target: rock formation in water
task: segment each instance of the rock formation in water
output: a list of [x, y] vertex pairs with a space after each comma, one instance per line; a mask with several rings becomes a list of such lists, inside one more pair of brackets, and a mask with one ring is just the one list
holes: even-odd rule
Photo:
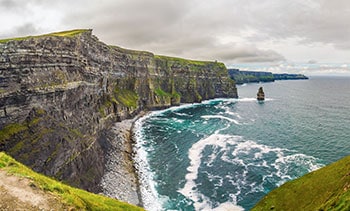
[[260, 87], [257, 94], [257, 100], [261, 101], [265, 100], [265, 95], [262, 87]]
[[[158, 56], [148, 52], [128, 50], [102, 43], [93, 35], [91, 30], [74, 30], [70, 31], [39, 36], [4, 40], [0, 40], [0, 151], [5, 151], [19, 161], [37, 171], [64, 181], [69, 184], [95, 192], [100, 192], [99, 183], [105, 171], [106, 155], [111, 147], [118, 148], [118, 144], [110, 142], [118, 141], [111, 133], [112, 123], [133, 117], [141, 111], [159, 109], [183, 103], [192, 103], [213, 98], [237, 98], [237, 93], [234, 81], [228, 77], [227, 70], [223, 63], [194, 61], [163, 56]], [[131, 152], [130, 147], [120, 146], [120, 151], [116, 149], [125, 162], [125, 166], [132, 171]]]

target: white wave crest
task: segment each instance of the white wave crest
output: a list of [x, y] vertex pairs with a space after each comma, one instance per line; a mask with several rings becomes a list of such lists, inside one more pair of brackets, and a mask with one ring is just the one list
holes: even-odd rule
[[150, 169], [147, 157], [147, 150], [143, 146], [144, 141], [142, 137], [143, 137], [141, 128], [145, 119], [150, 116], [144, 116], [135, 122], [134, 128], [134, 132], [136, 141], [134, 148], [135, 155], [134, 157], [135, 161], [135, 166], [138, 172], [139, 179], [140, 185], [140, 190], [143, 203], [145, 209], [147, 210], [158, 211], [163, 210], [163, 202], [167, 201], [167, 197], [159, 195], [155, 188], [157, 184], [154, 179], [154, 175]]
[[[209, 199], [204, 195], [197, 191], [196, 190], [196, 185], [195, 181], [197, 178], [202, 156], [202, 152], [206, 146], [210, 145], [216, 147], [220, 147], [221, 149], [225, 149], [229, 139], [233, 137], [230, 135], [223, 135], [217, 134], [220, 130], [212, 135], [193, 144], [189, 151], [190, 166], [187, 168], [188, 174], [185, 176], [186, 182], [183, 188], [178, 190], [179, 194], [180, 193], [194, 202], [193, 207], [194, 205], [195, 210], [212, 210], [212, 206]], [[230, 204], [230, 208], [238, 210], [242, 210], [242, 208], [234, 204]], [[224, 206], [228, 206], [227, 204]]]
[[[223, 129], [219, 129], [213, 134], [193, 144], [188, 153], [188, 157], [191, 161], [187, 171], [185, 186], [177, 191], [192, 201], [195, 210], [243, 210], [237, 204], [237, 198], [240, 194], [244, 194], [260, 192], [265, 192], [264, 185], [271, 182], [278, 186], [287, 181], [295, 177], [292, 167], [293, 165], [297, 170], [301, 167], [309, 172], [319, 168], [323, 165], [317, 163], [317, 158], [299, 153], [295, 154], [290, 150], [276, 147], [272, 147], [249, 140], [245, 140], [240, 136], [219, 134]], [[201, 164], [204, 150], [207, 146], [211, 146], [212, 150], [211, 154], [207, 155], [204, 160], [206, 160], [205, 164], [207, 169], [213, 167], [213, 162], [218, 159], [236, 166], [240, 166], [241, 172], [234, 172], [230, 175], [220, 176], [206, 172], [209, 181], [216, 181], [218, 188], [222, 185], [224, 180], [228, 181], [233, 187], [234, 193], [230, 193], [231, 201], [223, 204], [218, 207], [213, 207], [210, 199], [198, 190], [196, 181], [198, 177]], [[250, 175], [254, 174], [257, 168], [267, 174], [262, 177], [260, 182], [251, 179]]]
[[235, 124], [240, 125], [240, 123], [236, 120], [225, 116], [217, 115], [205, 115], [201, 116], [201, 118], [208, 119], [221, 119], [226, 120]]

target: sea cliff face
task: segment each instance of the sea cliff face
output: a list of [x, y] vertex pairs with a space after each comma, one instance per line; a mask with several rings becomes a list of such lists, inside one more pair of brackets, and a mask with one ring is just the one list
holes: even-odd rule
[[286, 73], [280, 74], [275, 74], [271, 72], [243, 71], [242, 71], [238, 69], [228, 69], [228, 73], [230, 77], [234, 80], [235, 80], [236, 84], [252, 83], [267, 82], [273, 82], [276, 80], [307, 80], [308, 78], [307, 76], [300, 74], [290, 74]]
[[[39, 36], [0, 41], [0, 151], [5, 151], [19, 161], [37, 171], [64, 181], [69, 184], [95, 192], [101, 191], [99, 184], [105, 171], [106, 155], [111, 146], [116, 147], [111, 142], [117, 140], [109, 135], [113, 123], [134, 117], [142, 111], [159, 109], [183, 103], [192, 103], [213, 98], [237, 98], [237, 93], [234, 81], [229, 78], [224, 64], [215, 62], [201, 62], [155, 55], [148, 52], [134, 51], [106, 45], [93, 36], [91, 30], [76, 30], [72, 31]], [[121, 154], [131, 167], [131, 151], [122, 150]]]

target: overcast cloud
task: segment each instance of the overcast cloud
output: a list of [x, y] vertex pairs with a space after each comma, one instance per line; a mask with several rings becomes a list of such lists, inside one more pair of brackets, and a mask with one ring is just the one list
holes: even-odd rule
[[75, 28], [92, 28], [101, 41], [110, 44], [133, 49], [146, 50], [159, 54], [197, 59], [203, 59], [223, 61], [229, 66], [239, 63], [264, 62], [279, 64], [289, 62], [323, 62], [350, 63], [350, 2], [346, 0], [295, 0], [291, 1], [279, 0], [146, 0], [98, 0], [94, 1], [78, 0], [62, 0], [58, 1], [40, 0], [0, 0], [0, 15], [1, 25], [0, 38], [46, 33]]

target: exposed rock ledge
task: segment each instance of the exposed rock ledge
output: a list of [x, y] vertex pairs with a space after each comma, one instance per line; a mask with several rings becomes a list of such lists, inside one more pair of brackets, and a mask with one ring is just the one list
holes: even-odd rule
[[[130, 198], [134, 204], [141, 203], [135, 199], [135, 186], [126, 185], [123, 189], [113, 191], [108, 188], [110, 179], [114, 179], [122, 186], [130, 181], [137, 181], [133, 176], [130, 144], [125, 144], [124, 138], [128, 136], [120, 134], [122, 125], [113, 123], [134, 117], [142, 111], [164, 108], [182, 103], [192, 103], [213, 98], [227, 98], [238, 97], [234, 81], [229, 78], [224, 64], [217, 62], [202, 62], [155, 55], [149, 52], [128, 50], [102, 43], [93, 35], [91, 30], [75, 30], [32, 37], [0, 40], [0, 151], [5, 151], [14, 158], [38, 172], [54, 177], [71, 185], [95, 192], [101, 192], [103, 187], [109, 195], [119, 198]], [[125, 170], [113, 168], [116, 163], [120, 166], [125, 166]]]

